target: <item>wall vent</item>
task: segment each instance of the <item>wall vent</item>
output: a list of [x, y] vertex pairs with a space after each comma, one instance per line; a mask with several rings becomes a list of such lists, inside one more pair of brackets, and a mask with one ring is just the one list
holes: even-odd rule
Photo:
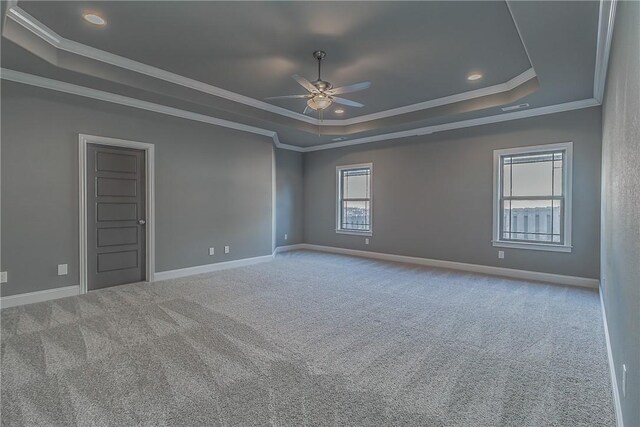
[[528, 103], [524, 103], [516, 105], [501, 108], [503, 112], [504, 111], [510, 111], [519, 109], [526, 108], [530, 106]]

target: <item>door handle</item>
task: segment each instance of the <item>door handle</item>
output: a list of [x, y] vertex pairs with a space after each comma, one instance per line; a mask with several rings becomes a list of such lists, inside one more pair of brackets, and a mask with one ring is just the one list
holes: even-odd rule
[[141, 220], [138, 220], [138, 224], [141, 225], [145, 225], [146, 223], [147, 222], [143, 219], [139, 219]]

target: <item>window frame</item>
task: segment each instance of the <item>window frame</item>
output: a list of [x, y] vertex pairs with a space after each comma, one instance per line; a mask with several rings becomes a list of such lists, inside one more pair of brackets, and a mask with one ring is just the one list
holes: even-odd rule
[[[492, 246], [498, 247], [559, 252], [572, 252], [572, 173], [573, 151], [573, 141], [565, 142], [494, 150], [493, 181], [493, 233]], [[503, 213], [501, 207], [503, 201], [502, 194], [502, 182], [501, 157], [511, 155], [522, 155], [553, 151], [564, 150], [563, 181], [563, 189], [564, 199], [561, 223], [561, 243], [531, 242], [507, 240], [503, 240], [501, 236], [501, 226]]]
[[[342, 234], [364, 236], [372, 236], [373, 224], [373, 163], [362, 163], [358, 164], [341, 165], [336, 167], [336, 220], [335, 233]], [[341, 175], [343, 170], [364, 169], [369, 168], [370, 177], [369, 182], [369, 230], [358, 230], [342, 229], [341, 224], [342, 181]]]

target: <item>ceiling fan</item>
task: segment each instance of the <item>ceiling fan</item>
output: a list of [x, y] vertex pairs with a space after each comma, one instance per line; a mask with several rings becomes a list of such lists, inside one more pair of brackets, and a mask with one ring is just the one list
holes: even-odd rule
[[265, 98], [266, 100], [281, 99], [307, 99], [307, 104], [303, 112], [304, 115], [310, 109], [322, 112], [324, 110], [334, 103], [352, 107], [363, 107], [363, 104], [336, 96], [341, 94], [350, 93], [366, 89], [371, 86], [371, 82], [367, 81], [353, 84], [336, 88], [329, 82], [321, 79], [321, 63], [327, 54], [323, 51], [319, 50], [312, 53], [318, 62], [318, 79], [312, 82], [298, 75], [291, 76], [310, 93], [306, 94], [278, 96]]

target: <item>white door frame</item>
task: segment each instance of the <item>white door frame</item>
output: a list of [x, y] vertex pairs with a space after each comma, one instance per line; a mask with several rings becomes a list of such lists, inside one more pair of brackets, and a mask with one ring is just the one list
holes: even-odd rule
[[103, 145], [136, 149], [145, 151], [146, 175], [146, 242], [146, 279], [149, 283], [154, 280], [155, 266], [155, 204], [154, 181], [154, 169], [155, 161], [153, 144], [83, 134], [79, 134], [79, 254], [79, 270], [80, 274], [79, 281], [80, 294], [87, 293], [88, 280], [87, 275], [87, 200], [86, 196], [87, 186], [86, 174], [87, 170], [87, 144], [91, 143]]

